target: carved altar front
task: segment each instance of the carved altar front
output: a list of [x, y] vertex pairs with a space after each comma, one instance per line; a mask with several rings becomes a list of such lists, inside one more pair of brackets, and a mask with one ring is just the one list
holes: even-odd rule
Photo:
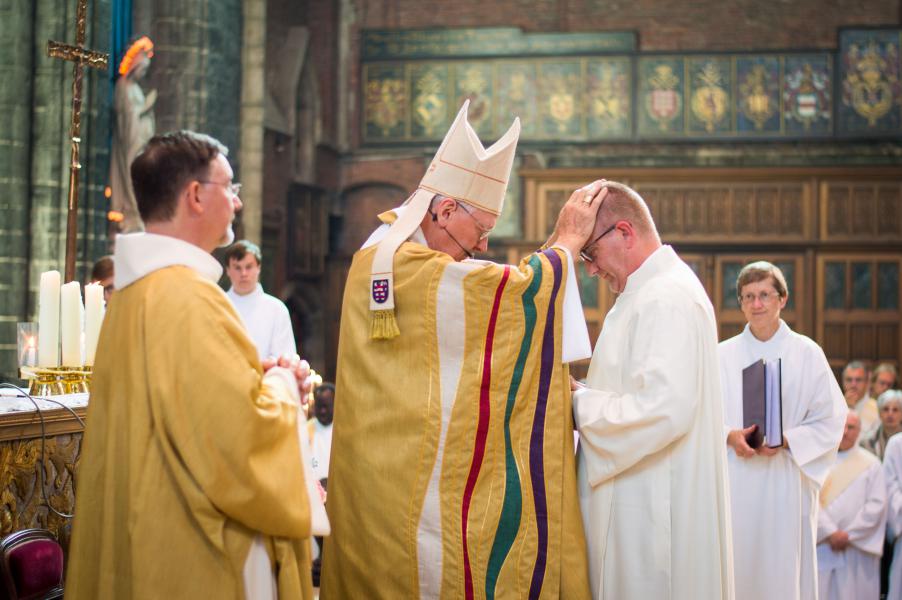
[[[38, 400], [43, 416], [45, 437], [42, 437], [41, 419], [31, 402], [23, 398], [4, 397], [0, 397], [0, 538], [19, 530], [38, 527], [50, 530], [66, 549], [71, 533], [71, 519], [59, 516], [48, 508], [48, 502], [55, 510], [65, 514], [73, 514], [75, 496], [74, 477], [80, 455], [82, 436], [82, 426], [70, 412], [50, 402]], [[68, 406], [84, 420], [88, 394], [76, 394], [54, 398]], [[44, 442], [42, 455], [42, 438]]]

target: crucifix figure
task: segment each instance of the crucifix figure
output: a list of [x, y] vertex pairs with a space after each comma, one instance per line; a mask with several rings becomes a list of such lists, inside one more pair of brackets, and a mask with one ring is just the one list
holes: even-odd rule
[[83, 65], [105, 71], [108, 67], [108, 54], [89, 50], [84, 47], [87, 11], [87, 0], [77, 0], [76, 35], [75, 46], [48, 40], [47, 51], [48, 56], [73, 61], [72, 110], [70, 132], [71, 151], [66, 242], [65, 273], [65, 282], [75, 280], [75, 261], [77, 250], [78, 175], [81, 167], [79, 157], [81, 102]]

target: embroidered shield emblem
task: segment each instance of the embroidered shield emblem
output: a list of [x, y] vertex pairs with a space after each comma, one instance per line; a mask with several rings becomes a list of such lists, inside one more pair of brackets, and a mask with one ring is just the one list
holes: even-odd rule
[[388, 279], [379, 279], [372, 282], [372, 297], [375, 302], [381, 304], [386, 302], [389, 294]]

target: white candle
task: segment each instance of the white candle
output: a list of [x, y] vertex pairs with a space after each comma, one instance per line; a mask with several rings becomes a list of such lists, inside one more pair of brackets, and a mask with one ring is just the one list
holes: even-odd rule
[[73, 281], [61, 286], [61, 324], [62, 362], [64, 367], [83, 367], [82, 344], [83, 322], [83, 313], [84, 309], [82, 304], [80, 286], [79, 282]]
[[27, 338], [26, 355], [25, 361], [27, 366], [33, 367], [36, 366], [36, 348], [35, 346], [36, 342], [35, 337], [31, 336]]
[[60, 355], [60, 274], [57, 270], [41, 273], [39, 296], [38, 367], [51, 368], [59, 366]]
[[103, 290], [103, 286], [99, 284], [93, 283], [85, 285], [85, 364], [89, 366], [93, 366], [95, 358], [97, 345], [102, 322], [104, 317]]

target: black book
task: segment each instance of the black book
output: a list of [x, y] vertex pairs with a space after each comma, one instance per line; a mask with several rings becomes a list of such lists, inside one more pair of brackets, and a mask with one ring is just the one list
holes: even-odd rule
[[781, 359], [768, 362], [761, 359], [743, 369], [743, 429], [757, 424], [757, 429], [747, 437], [748, 444], [753, 448], [758, 448], [765, 442], [769, 448], [781, 447], [783, 438], [782, 425]]

